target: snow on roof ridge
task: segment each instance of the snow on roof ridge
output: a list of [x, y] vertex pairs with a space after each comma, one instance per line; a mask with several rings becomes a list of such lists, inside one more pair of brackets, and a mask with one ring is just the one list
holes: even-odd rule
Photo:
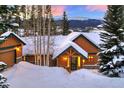
[[[56, 50], [56, 52], [53, 54], [53, 59], [56, 58], [58, 55], [61, 54], [62, 52], [65, 51], [67, 48], [71, 46], [75, 49], [80, 53], [80, 50], [85, 51], [84, 54], [82, 53], [81, 54], [83, 54], [84, 55], [85, 54], [85, 56], [87, 58], [87, 56], [86, 56], [87, 54], [86, 54], [87, 52], [84, 50], [78, 45], [75, 42], [72, 41], [77, 38], [78, 36], [83, 35], [84, 37], [90, 41], [96, 46], [99, 48], [99, 44], [98, 44], [95, 42], [96, 41], [94, 36], [98, 37], [99, 34], [99, 32], [72, 32], [72, 33], [70, 33], [69, 35], [67, 35], [67, 37], [65, 38], [65, 42], [60, 45], [59, 48]], [[95, 41], [94, 42], [92, 37], [94, 37], [94, 39]], [[78, 46], [76, 49], [74, 46]], [[89, 35], [90, 34], [90, 37], [86, 35]], [[93, 36], [91, 36], [92, 34]], [[98, 33], [96, 34], [96, 33]], [[70, 43], [68, 44], [68, 43]], [[90, 37], [91, 37], [91, 38]], [[58, 51], [57, 51], [58, 50]], [[85, 52], [86, 52], [86, 53]]]
[[[82, 35], [90, 41], [99, 48], [98, 44], [95, 43], [97, 42], [95, 42], [90, 38], [87, 36], [86, 37], [86, 33], [81, 33]], [[94, 38], [95, 38], [95, 37], [94, 36]]]
[[[56, 36], [55, 34], [53, 41], [54, 40], [53, 50], [51, 48], [49, 49], [51, 49], [50, 52], [51, 54], [55, 53], [53, 51], [54, 50], [57, 51], [61, 49], [61, 47], [65, 46], [67, 43], [67, 41], [70, 42], [76, 43], [72, 41], [78, 37], [78, 36], [82, 34], [83, 35], [82, 33], [84, 33], [87, 37], [85, 38], [89, 38], [91, 39], [87, 39], [92, 42], [94, 41], [94, 44], [95, 42], [98, 46], [99, 42], [100, 44], [101, 42], [99, 34], [101, 30], [100, 31], [94, 32], [88, 32], [90, 33], [87, 32], [73, 32], [68, 35], [65, 36], [64, 34], [64, 36], [62, 35], [57, 36], [59, 35]], [[26, 46], [24, 46], [23, 51], [23, 55], [29, 54], [33, 55], [31, 54], [34, 54], [34, 49], [33, 45], [34, 47], [33, 38], [27, 37], [29, 38], [25, 37], [20, 37], [26, 42]], [[93, 41], [91, 41], [92, 39]]]
[[56, 50], [53, 54], [53, 59], [54, 59], [67, 49], [67, 48], [72, 47], [81, 54], [85, 57], [87, 58], [88, 57], [88, 53], [75, 43], [70, 41], [67, 41], [63, 43], [62, 46], [58, 47], [60, 48]]
[[87, 36], [85, 35], [88, 33], [89, 34], [93, 33], [97, 33], [95, 32], [91, 32], [89, 33], [90, 32], [73, 32], [71, 33], [68, 35], [67, 34], [67, 38], [65, 40], [73, 41], [75, 39], [79, 36], [82, 35], [90, 41], [95, 45], [98, 47], [100, 46], [97, 44], [91, 39]]
[[82, 32], [73, 32], [68, 35], [67, 36], [66, 40], [72, 41], [77, 37], [82, 34], [80, 33]]
[[8, 31], [4, 33], [0, 36], [3, 37], [4, 37], [4, 39], [10, 35], [11, 34], [13, 34], [14, 35], [24, 43], [25, 43], [18, 35], [11, 31]]

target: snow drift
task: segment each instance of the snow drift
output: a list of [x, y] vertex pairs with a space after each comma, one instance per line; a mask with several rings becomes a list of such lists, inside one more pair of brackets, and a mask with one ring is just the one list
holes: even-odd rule
[[10, 87], [17, 88], [58, 88], [56, 87], [63, 88], [79, 88], [83, 87], [89, 88], [89, 87], [93, 88], [96, 87], [94, 88], [100, 87], [98, 88], [107, 87], [124, 87], [124, 78], [112, 78], [106, 77], [102, 75], [96, 71], [95, 72], [92, 70], [83, 69], [70, 73], [63, 68], [59, 67], [45, 67], [31, 64], [27, 62], [21, 62], [15, 65], [11, 68], [7, 69], [3, 74], [8, 78], [8, 82], [10, 85]]

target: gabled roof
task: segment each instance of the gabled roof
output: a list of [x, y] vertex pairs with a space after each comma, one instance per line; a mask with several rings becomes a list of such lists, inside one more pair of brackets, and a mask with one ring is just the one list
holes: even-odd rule
[[[99, 44], [103, 42], [100, 40], [100, 35], [99, 35], [102, 30], [97, 30], [99, 31], [84, 32], [73, 32], [66, 36], [67, 35], [62, 36], [64, 35], [58, 35], [52, 36], [49, 38], [53, 41], [51, 42], [54, 42], [52, 46], [51, 44], [50, 53], [51, 55], [56, 54], [53, 52], [57, 52], [56, 53], [60, 50], [62, 49], [59, 49], [67, 43], [70, 42], [74, 43], [76, 42], [72, 42], [81, 35], [88, 39], [90, 42], [91, 43], [94, 45], [99, 47]], [[23, 48], [23, 55], [33, 55], [35, 54], [34, 45], [34, 36], [31, 36], [27, 37], [21, 37], [23, 40], [24, 42], [25, 40], [26, 44]], [[49, 37], [45, 36], [45, 43], [46, 41], [47, 43], [47, 38]], [[42, 52], [41, 50], [42, 54], [44, 54], [43, 49]], [[45, 50], [47, 50], [46, 48], [46, 44], [45, 46]], [[44, 37], [41, 37], [41, 39], [44, 38]], [[76, 44], [77, 46], [80, 47], [80, 46]], [[67, 46], [67, 48], [65, 50], [69, 48]], [[77, 53], [78, 51], [76, 49]], [[61, 51], [60, 55], [62, 53]], [[72, 46], [71, 44], [70, 47]], [[77, 48], [78, 49], [80, 48]], [[45, 53], [46, 55], [46, 52]]]
[[66, 40], [72, 41], [76, 39], [78, 37], [82, 35], [84, 37], [94, 45], [98, 48], [99, 48], [99, 43], [101, 42], [100, 37], [99, 33], [100, 34], [99, 32], [88, 32], [90, 33], [86, 32], [73, 32], [71, 33], [67, 36]]
[[60, 48], [56, 50], [53, 54], [53, 59], [54, 59], [64, 52], [64, 51], [70, 47], [74, 48], [76, 51], [86, 58], [88, 58], [88, 53], [75, 43], [70, 41], [65, 42], [61, 47], [60, 45]]
[[9, 31], [6, 32], [1, 35], [0, 36], [0, 40], [1, 42], [5, 40], [7, 38], [12, 35], [14, 36], [21, 42], [25, 45], [26, 44], [18, 35], [13, 32]]
[[86, 58], [87, 58], [88, 54], [87, 52], [74, 42], [74, 40], [80, 36], [83, 36], [85, 38], [96, 47], [99, 48], [99, 43], [97, 42], [100, 42], [100, 36], [98, 32], [96, 33], [88, 32], [90, 33], [77, 32], [73, 32], [71, 33], [66, 37], [65, 42], [61, 44], [57, 50], [55, 50], [55, 52], [53, 54], [53, 59], [54, 59], [60, 55], [66, 50], [70, 47], [72, 47], [78, 52]]

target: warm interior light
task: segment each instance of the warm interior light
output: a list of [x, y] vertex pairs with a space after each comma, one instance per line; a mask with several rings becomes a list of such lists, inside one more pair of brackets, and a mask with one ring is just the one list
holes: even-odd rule
[[82, 62], [85, 63], [85, 60], [83, 58]]
[[94, 57], [92, 56], [87, 57], [90, 59], [91, 59]]
[[70, 67], [70, 60], [68, 58], [67, 63], [67, 67]]
[[18, 47], [16, 47], [16, 51], [20, 51], [20, 48]]
[[93, 56], [89, 57], [92, 58], [93, 58]]
[[80, 67], [80, 57], [78, 57], [78, 67]]
[[63, 57], [64, 61], [65, 60], [69, 59], [67, 57]]

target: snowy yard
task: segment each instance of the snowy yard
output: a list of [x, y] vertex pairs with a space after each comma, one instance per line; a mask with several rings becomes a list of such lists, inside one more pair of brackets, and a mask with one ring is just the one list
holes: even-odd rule
[[95, 88], [112, 87], [124, 87], [124, 78], [111, 78], [103, 76], [99, 73], [95, 71], [84, 69], [79, 70], [71, 73], [71, 74], [66, 71], [65, 69], [57, 67], [44, 67], [38, 66], [25, 62], [21, 62], [19, 63], [13, 67], [9, 69], [3, 73], [8, 79], [8, 83], [10, 84], [10, 87], [16, 88], [14, 87], [21, 88], [54, 88], [58, 88], [56, 87], [63, 88], [68, 88], [72, 87], [83, 88]]

